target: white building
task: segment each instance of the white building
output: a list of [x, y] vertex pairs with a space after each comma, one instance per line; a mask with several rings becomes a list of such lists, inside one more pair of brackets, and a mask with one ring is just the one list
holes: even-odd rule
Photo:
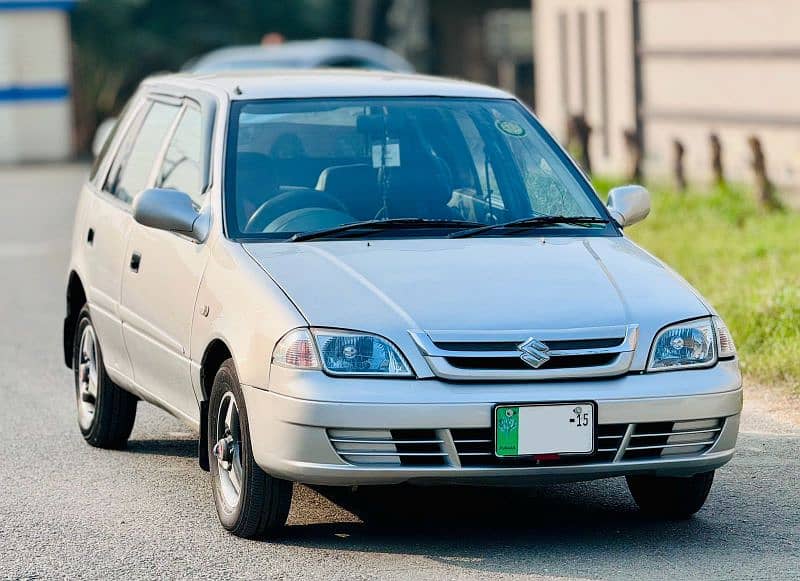
[[73, 7], [76, 0], [0, 0], [0, 163], [13, 163], [27, 161], [58, 160], [68, 158], [72, 153], [73, 122], [70, 95], [70, 40], [68, 11]]
[[656, 177], [670, 172], [674, 139], [679, 139], [686, 147], [686, 170], [689, 182], [707, 180], [710, 175], [710, 133], [717, 133], [722, 141], [725, 172], [731, 180], [746, 181], [750, 179], [748, 136], [758, 135], [766, 153], [769, 173], [776, 183], [800, 189], [800, 31], [800, 0], [532, 0], [534, 10], [536, 73], [536, 106], [538, 115], [559, 137], [564, 138], [567, 115], [583, 113], [593, 128], [591, 151], [595, 173], [620, 174], [626, 169], [623, 130], [639, 128], [645, 148], [645, 172]]

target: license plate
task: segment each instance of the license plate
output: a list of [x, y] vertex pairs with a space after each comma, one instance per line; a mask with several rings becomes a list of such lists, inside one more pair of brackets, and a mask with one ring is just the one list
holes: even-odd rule
[[499, 405], [495, 407], [494, 414], [495, 440], [495, 455], [503, 457], [533, 455], [590, 454], [594, 453], [594, 438], [595, 415], [594, 404], [589, 402], [582, 403], [535, 405]]

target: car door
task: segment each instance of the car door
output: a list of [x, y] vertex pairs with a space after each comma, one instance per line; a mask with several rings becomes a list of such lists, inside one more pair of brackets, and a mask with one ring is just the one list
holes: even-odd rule
[[140, 96], [120, 122], [121, 134], [118, 145], [109, 149], [113, 154], [110, 167], [104, 177], [98, 176], [98, 183], [89, 185], [95, 192], [82, 236], [87, 248], [87, 295], [93, 321], [103, 352], [105, 366], [115, 380], [122, 382], [133, 378], [132, 368], [123, 339], [119, 309], [121, 282], [129, 235], [133, 223], [130, 192], [136, 190], [149, 176], [156, 155], [138, 145], [140, 133], [145, 123], [164, 133], [169, 126], [151, 111], [152, 103]]
[[[191, 383], [189, 351], [191, 326], [196, 297], [207, 259], [206, 246], [176, 233], [150, 228], [134, 222], [128, 246], [129, 263], [123, 275], [121, 299], [121, 314], [125, 341], [130, 355], [136, 382], [140, 387], [157, 397], [172, 412], [194, 421], [198, 420], [198, 403]], [[152, 186], [175, 189], [189, 194], [198, 210], [207, 202], [202, 187], [204, 171], [204, 148], [203, 123], [199, 105], [187, 100], [165, 144], [161, 158], [152, 177]]]

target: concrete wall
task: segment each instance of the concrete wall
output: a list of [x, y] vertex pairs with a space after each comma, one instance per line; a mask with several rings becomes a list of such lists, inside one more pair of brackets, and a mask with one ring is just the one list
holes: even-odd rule
[[[725, 171], [730, 179], [741, 181], [750, 180], [748, 136], [757, 135], [762, 141], [773, 180], [787, 187], [800, 188], [800, 99], [795, 98], [800, 89], [800, 0], [592, 0], [533, 0], [536, 31], [537, 101], [540, 117], [562, 137], [566, 114], [585, 111], [590, 124], [595, 128], [592, 145], [593, 161], [598, 173], [621, 173], [626, 166], [621, 131], [635, 126], [637, 106], [634, 78], [634, 4], [639, 7], [641, 91], [639, 105], [646, 153], [645, 170], [652, 176], [667, 175], [671, 169], [673, 139], [680, 139], [686, 147], [686, 165], [689, 181], [700, 182], [710, 179], [710, 132], [718, 133], [723, 145]], [[604, 124], [598, 93], [602, 65], [597, 47], [595, 19], [603, 9], [608, 13], [608, 56], [609, 114]], [[579, 93], [581, 75], [579, 14], [586, 14], [589, 91], [585, 108]], [[570, 88], [566, 100], [560, 85], [560, 68], [564, 66], [560, 19], [567, 20], [566, 67]], [[607, 124], [612, 144], [607, 158], [603, 154], [599, 134]]]
[[635, 106], [633, 86], [633, 36], [631, 28], [631, 0], [534, 0], [533, 6], [536, 82], [536, 113], [542, 121], [563, 143], [566, 139], [566, 125], [569, 115], [583, 113], [593, 128], [591, 146], [592, 162], [596, 173], [618, 173], [624, 166], [625, 153], [622, 130], [635, 128]]
[[731, 179], [742, 181], [750, 179], [748, 135], [758, 135], [767, 155], [768, 169], [774, 181], [795, 188], [800, 187], [800, 101], [796, 96], [800, 88], [800, 2], [793, 0], [683, 0], [679, 2], [663, 0], [641, 0], [643, 103], [648, 168], [658, 173], [671, 162], [671, 141], [676, 137], [686, 144], [686, 167], [689, 178], [707, 179], [710, 160], [709, 134], [716, 131], [723, 144], [725, 170]]
[[69, 95], [70, 75], [68, 10], [74, 2], [48, 2], [33, 0], [0, 0], [0, 163], [65, 159], [72, 154], [72, 109]]

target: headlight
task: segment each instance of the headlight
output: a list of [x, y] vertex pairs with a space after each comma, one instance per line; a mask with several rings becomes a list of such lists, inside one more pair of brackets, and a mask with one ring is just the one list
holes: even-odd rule
[[716, 342], [711, 317], [674, 325], [663, 329], [657, 336], [654, 342], [648, 367], [649, 371], [661, 371], [697, 367], [706, 367], [712, 365], [716, 362]]
[[387, 340], [378, 336], [356, 332], [327, 329], [296, 329], [286, 334], [276, 345], [272, 359], [273, 364], [298, 369], [323, 369], [332, 375], [373, 376], [412, 376], [410, 367], [398, 349]]
[[387, 340], [377, 336], [362, 333], [324, 329], [312, 329], [321, 357], [322, 363], [325, 370], [333, 374], [361, 375], [404, 376], [412, 375], [410, 369], [404, 358], [397, 349]]

